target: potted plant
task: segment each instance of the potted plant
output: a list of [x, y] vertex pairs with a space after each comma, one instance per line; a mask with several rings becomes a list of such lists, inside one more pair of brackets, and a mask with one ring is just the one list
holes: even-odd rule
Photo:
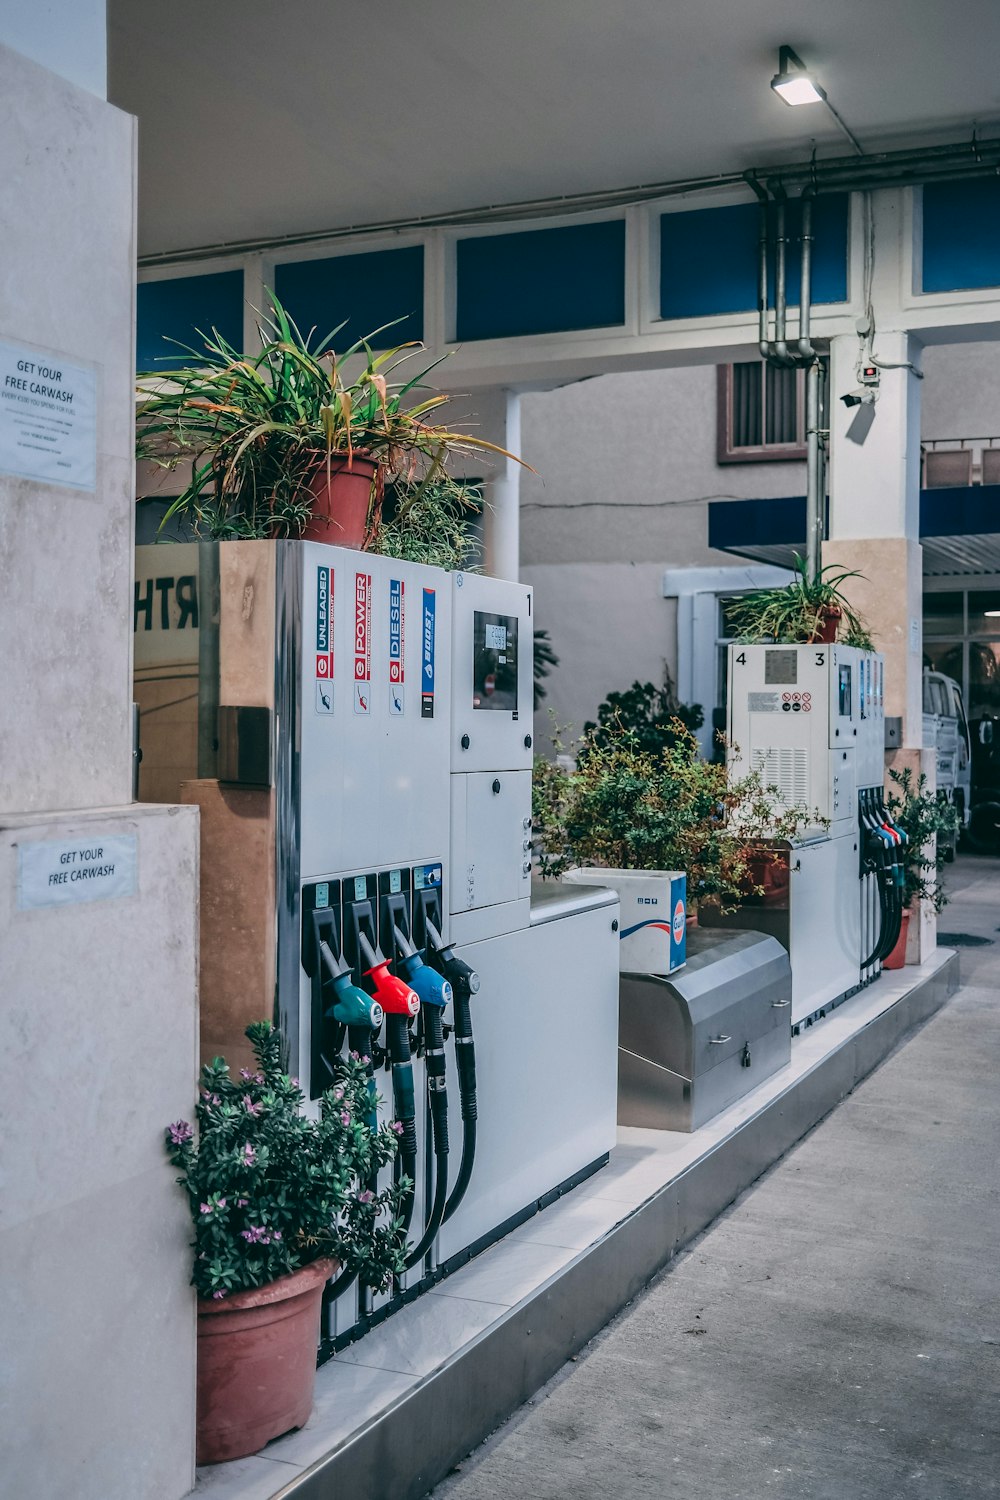
[[191, 463], [191, 478], [164, 516], [164, 525], [177, 515], [189, 516], [197, 530], [217, 539], [303, 537], [356, 547], [370, 546], [379, 529], [384, 480], [432, 480], [442, 475], [453, 456], [486, 451], [514, 457], [487, 440], [441, 426], [432, 416], [451, 399], [441, 392], [420, 397], [432, 365], [396, 382], [391, 379], [423, 346], [412, 342], [375, 354], [371, 344], [384, 328], [337, 353], [333, 342], [340, 328], [321, 339], [302, 334], [273, 293], [270, 314], [258, 319], [259, 351], [242, 354], [214, 330], [186, 366], [141, 375], [137, 419], [137, 457], [168, 469]]
[[815, 578], [810, 578], [805, 560], [795, 555], [795, 575], [789, 584], [783, 587], [755, 591], [734, 599], [726, 608], [727, 629], [735, 639], [747, 643], [773, 642], [786, 644], [842, 642], [866, 650], [873, 649], [872, 637], [864, 622], [851, 607], [840, 588], [846, 579], [861, 576], [856, 572], [822, 568]]
[[[542, 876], [558, 877], [575, 868], [599, 875], [613, 888], [638, 871], [663, 875], [682, 870], [686, 874], [689, 908], [709, 902], [731, 912], [750, 894], [764, 894], [759, 871], [775, 859], [772, 847], [823, 821], [803, 808], [784, 808], [756, 770], [739, 779], [729, 779], [725, 766], [703, 760], [695, 734], [677, 717], [668, 723], [669, 738], [655, 748], [644, 745], [635, 730], [613, 720], [591, 728], [582, 741], [573, 769], [538, 757], [533, 778], [534, 843]], [[674, 920], [668, 888], [656, 902]], [[636, 967], [634, 963], [623, 950], [623, 967]]]
[[884, 962], [884, 968], [895, 969], [905, 965], [910, 916], [919, 910], [919, 903], [927, 902], [935, 913], [940, 913], [949, 900], [942, 879], [948, 846], [958, 835], [959, 814], [953, 806], [929, 790], [924, 772], [916, 776], [910, 767], [890, 769], [888, 775], [890, 786], [886, 804], [892, 820], [907, 835], [902, 850], [904, 885], [903, 899], [904, 907], [900, 936], [892, 952]]
[[280, 1033], [263, 1020], [246, 1028], [257, 1066], [233, 1079], [225, 1062], [218, 1058], [202, 1069], [196, 1129], [183, 1120], [166, 1128], [166, 1149], [186, 1193], [195, 1229], [192, 1280], [198, 1295], [197, 1462], [219, 1462], [257, 1451], [269, 1440], [305, 1422], [311, 1412], [322, 1288], [340, 1263], [377, 1290], [402, 1269], [405, 1249], [396, 1210], [405, 1181], [378, 1193], [373, 1187], [379, 1170], [395, 1156], [397, 1133], [392, 1125], [371, 1129], [372, 1096], [368, 1060], [353, 1056], [339, 1060], [337, 1083], [320, 1100], [318, 1119], [304, 1114], [302, 1089], [282, 1071]]

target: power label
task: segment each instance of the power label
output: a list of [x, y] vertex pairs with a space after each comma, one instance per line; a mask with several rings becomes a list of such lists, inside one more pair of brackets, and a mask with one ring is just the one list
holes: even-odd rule
[[404, 660], [405, 638], [405, 585], [402, 580], [391, 579], [389, 587], [389, 716], [401, 716], [404, 712], [404, 683], [405, 675]]
[[354, 713], [366, 715], [371, 712], [371, 575], [364, 573], [355, 573], [354, 673]]
[[317, 713], [333, 713], [334, 649], [333, 603], [334, 599], [334, 575], [331, 567], [320, 565], [317, 570], [316, 634], [315, 643], [315, 708]]
[[435, 669], [436, 590], [424, 588], [423, 593], [421, 655], [421, 718], [434, 718]]

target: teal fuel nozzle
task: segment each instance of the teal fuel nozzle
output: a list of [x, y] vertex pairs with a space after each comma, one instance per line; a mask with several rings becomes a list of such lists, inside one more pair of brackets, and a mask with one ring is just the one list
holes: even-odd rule
[[368, 1027], [373, 1031], [381, 1030], [384, 1018], [383, 1006], [353, 982], [351, 972], [333, 952], [328, 943], [320, 941], [320, 956], [331, 980], [335, 998], [332, 1006], [326, 1010], [326, 1015], [349, 1027]]

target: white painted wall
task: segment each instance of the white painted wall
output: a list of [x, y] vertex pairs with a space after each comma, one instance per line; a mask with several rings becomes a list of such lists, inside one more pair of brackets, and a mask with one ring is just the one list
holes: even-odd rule
[[921, 362], [925, 377], [921, 387], [921, 436], [924, 440], [960, 437], [1000, 436], [1000, 341], [925, 346]]
[[0, 42], [103, 99], [107, 98], [107, 0], [0, 0]]
[[548, 744], [548, 707], [576, 735], [609, 691], [626, 689], [635, 680], [661, 682], [665, 662], [677, 679], [676, 600], [663, 598], [662, 581], [666, 568], [733, 566], [733, 557], [708, 547], [708, 501], [804, 494], [805, 464], [794, 462], [719, 465], [716, 460], [716, 371], [713, 365], [606, 376], [521, 398], [521, 453], [539, 472], [521, 477], [521, 575], [535, 586], [537, 626], [547, 628], [560, 663], [546, 682], [548, 694], [535, 726], [540, 747]]

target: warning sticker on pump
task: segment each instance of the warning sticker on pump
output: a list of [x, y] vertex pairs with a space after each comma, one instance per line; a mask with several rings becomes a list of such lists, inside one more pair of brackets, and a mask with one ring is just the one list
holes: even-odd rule
[[780, 695], [776, 692], [749, 692], [748, 697], [748, 711], [762, 713], [779, 713], [781, 708]]

